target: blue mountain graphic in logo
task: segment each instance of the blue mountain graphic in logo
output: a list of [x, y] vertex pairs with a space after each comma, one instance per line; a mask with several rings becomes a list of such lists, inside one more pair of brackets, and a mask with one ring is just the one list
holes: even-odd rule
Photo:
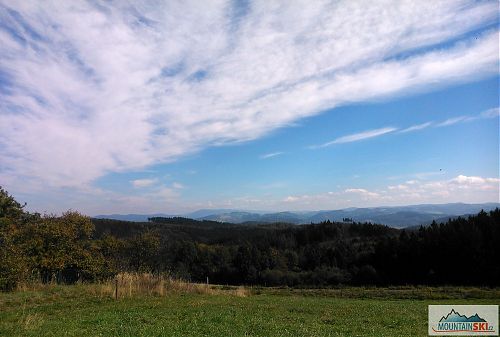
[[452, 309], [450, 313], [445, 317], [445, 316], [442, 317], [439, 322], [486, 322], [486, 320], [482, 318], [476, 313], [476, 314], [469, 317], [468, 317], [457, 312], [453, 309]]

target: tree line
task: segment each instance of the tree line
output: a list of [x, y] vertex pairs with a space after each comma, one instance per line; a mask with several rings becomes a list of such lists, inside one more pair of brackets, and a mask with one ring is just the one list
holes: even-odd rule
[[381, 225], [351, 222], [337, 223], [328, 221], [316, 224], [294, 225], [284, 223], [240, 225], [180, 218], [152, 218], [147, 222], [139, 223], [105, 219], [92, 219], [77, 212], [67, 212], [59, 216], [30, 213], [4, 190], [0, 188], [0, 290], [14, 289], [18, 282], [29, 280], [48, 282], [72, 283], [78, 281], [91, 282], [114, 277], [118, 271], [164, 273], [195, 282], [204, 282], [208, 276], [211, 283], [273, 286], [322, 287], [341, 285], [398, 285], [407, 284], [500, 286], [500, 209], [446, 222], [407, 230], [400, 230]]

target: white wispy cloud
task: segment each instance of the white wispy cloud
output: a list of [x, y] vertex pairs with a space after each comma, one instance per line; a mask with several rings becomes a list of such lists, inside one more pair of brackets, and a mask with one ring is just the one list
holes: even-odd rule
[[385, 127], [383, 128], [369, 130], [358, 133], [348, 135], [340, 137], [328, 142], [318, 145], [309, 146], [311, 149], [322, 148], [337, 144], [340, 144], [354, 142], [381, 136], [385, 134], [393, 132], [397, 130], [397, 128], [391, 127]]
[[[21, 190], [24, 186], [54, 189], [62, 187], [82, 188], [108, 173], [142, 169], [153, 164], [169, 162], [209, 146], [252, 140], [303, 118], [337, 106], [436, 88], [498, 74], [498, 30], [493, 30], [468, 38], [466, 33], [488, 27], [497, 20], [497, 2], [458, 1], [408, 1], [336, 2], [313, 1], [308, 3], [255, 1], [250, 3], [246, 12], [234, 17], [234, 5], [226, 1], [202, 2], [163, 1], [157, 2], [57, 2], [1, 1], [0, 12], [0, 69], [2, 89], [0, 93], [0, 181], [11, 190]], [[393, 132], [393, 127], [337, 138], [336, 143], [355, 141]]]
[[470, 120], [468, 116], [460, 116], [456, 117], [450, 118], [442, 122], [435, 125], [437, 127], [441, 127], [448, 126], [463, 122]]
[[362, 188], [350, 188], [343, 191], [346, 193], [353, 193], [358, 194], [366, 198], [376, 198], [380, 197], [380, 194], [375, 192], [372, 192]]
[[495, 118], [500, 116], [500, 107], [495, 107], [482, 112], [480, 115], [480, 118]]
[[499, 116], [500, 108], [496, 107], [497, 108], [492, 108], [484, 111], [477, 115], [460, 116], [456, 117], [450, 118], [444, 121], [434, 125], [436, 127], [443, 127], [453, 125], [455, 124], [468, 122], [485, 119], [497, 118]]
[[259, 157], [261, 159], [266, 159], [282, 155], [285, 153], [283, 152], [274, 152], [270, 153], [264, 154]]
[[499, 116], [500, 109], [497, 106], [496, 108], [492, 108], [484, 111], [477, 115], [459, 116], [447, 119], [443, 121], [436, 123], [431, 121], [420, 124], [414, 125], [398, 131], [399, 133], [403, 133], [421, 130], [431, 127], [444, 127], [466, 122], [469, 122], [477, 120], [495, 118]]
[[158, 182], [158, 180], [156, 179], [137, 179], [131, 181], [132, 185], [136, 188], [141, 188], [148, 187], [152, 186]]
[[414, 125], [398, 131], [400, 133], [404, 133], [421, 130], [429, 127], [433, 125], [433, 123], [431, 122], [425, 122], [425, 123]]
[[[495, 118], [499, 116], [500, 112], [500, 108], [497, 107], [486, 110], [477, 115], [460, 116], [447, 119], [443, 121], [437, 123], [432, 121], [427, 122], [410, 126], [406, 128], [398, 130], [397, 133], [406, 133], [416, 131], [418, 131], [432, 127], [436, 127], [436, 128], [449, 126], [461, 123], [470, 122], [478, 120]], [[334, 144], [334, 142], [330, 142], [322, 145], [323, 146]]]

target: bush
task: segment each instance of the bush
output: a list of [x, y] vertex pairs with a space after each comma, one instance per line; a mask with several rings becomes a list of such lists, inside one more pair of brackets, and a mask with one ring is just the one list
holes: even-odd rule
[[16, 200], [0, 187], [0, 291], [7, 291], [15, 288], [19, 280], [24, 277], [26, 270], [26, 266], [20, 250], [14, 243], [18, 225], [25, 219], [23, 208]]

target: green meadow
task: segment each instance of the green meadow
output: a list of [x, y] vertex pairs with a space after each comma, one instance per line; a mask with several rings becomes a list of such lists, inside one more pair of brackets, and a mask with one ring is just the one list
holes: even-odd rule
[[0, 294], [0, 336], [378, 336], [427, 336], [427, 304], [499, 304], [500, 289], [458, 288], [351, 288], [327, 289], [247, 288], [212, 287], [206, 291], [183, 290], [168, 292], [161, 296], [157, 294], [124, 296], [115, 300], [112, 288], [106, 291], [98, 290], [95, 285], [80, 285], [66, 286], [50, 285]]

